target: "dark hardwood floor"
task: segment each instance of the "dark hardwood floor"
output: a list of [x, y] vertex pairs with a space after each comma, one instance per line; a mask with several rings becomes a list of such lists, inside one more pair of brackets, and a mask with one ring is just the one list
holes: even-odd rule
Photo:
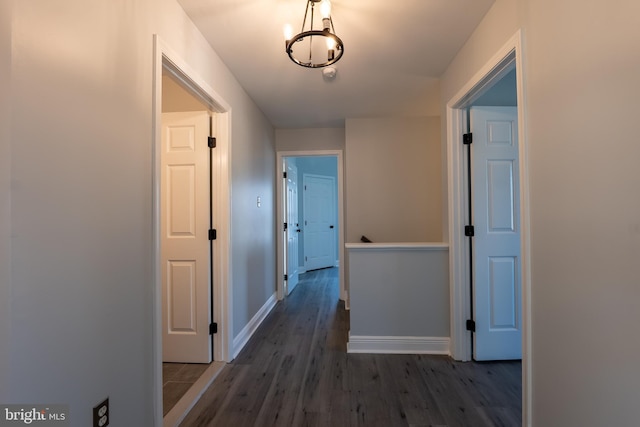
[[460, 363], [443, 356], [346, 354], [349, 324], [349, 317], [338, 297], [337, 269], [327, 269], [302, 274], [298, 286], [288, 298], [278, 304], [237, 358], [224, 369], [180, 425], [184, 427], [201, 426], [230, 427], [259, 426], [362, 426], [515, 427], [521, 425], [521, 364], [517, 362], [479, 363]]

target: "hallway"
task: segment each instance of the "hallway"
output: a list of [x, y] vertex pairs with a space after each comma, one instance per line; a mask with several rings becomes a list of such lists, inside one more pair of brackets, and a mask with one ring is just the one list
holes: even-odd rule
[[278, 304], [237, 358], [226, 367], [182, 422], [183, 427], [210, 426], [368, 426], [513, 427], [521, 425], [521, 362], [479, 363], [460, 363], [443, 356], [346, 354], [349, 324], [349, 314], [339, 300], [338, 268], [331, 268], [302, 274], [296, 290], [286, 299]]

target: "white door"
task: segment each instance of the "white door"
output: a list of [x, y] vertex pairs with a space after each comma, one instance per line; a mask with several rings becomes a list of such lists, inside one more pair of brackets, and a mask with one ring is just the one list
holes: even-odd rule
[[473, 135], [472, 152], [472, 170], [473, 220], [475, 228], [474, 246], [474, 299], [476, 330], [474, 342], [474, 360], [504, 360], [521, 358], [521, 312], [519, 194], [519, 179], [517, 129], [517, 111], [515, 107], [472, 107], [470, 111], [470, 127]]
[[286, 194], [285, 207], [287, 227], [286, 233], [287, 249], [286, 273], [287, 277], [287, 294], [291, 293], [298, 283], [299, 265], [299, 238], [300, 228], [298, 210], [298, 187], [297, 168], [291, 159], [286, 159]]
[[336, 218], [335, 177], [303, 174], [304, 202], [304, 243], [305, 267], [306, 271], [335, 266], [335, 225]]
[[164, 113], [162, 118], [161, 189], [161, 257], [163, 297], [163, 362], [208, 363], [212, 360], [211, 338], [209, 334], [211, 294], [209, 270], [210, 264], [209, 242], [208, 237], [210, 208], [209, 181], [209, 151], [207, 140], [209, 135], [210, 115], [206, 112]]

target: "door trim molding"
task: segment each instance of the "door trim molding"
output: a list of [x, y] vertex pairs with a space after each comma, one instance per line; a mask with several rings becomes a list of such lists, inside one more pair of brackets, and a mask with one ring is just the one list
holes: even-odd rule
[[[283, 161], [285, 157], [326, 156], [332, 156], [337, 158], [337, 176], [338, 188], [337, 201], [339, 230], [338, 237], [338, 261], [341, 267], [345, 265], [344, 258], [345, 254], [344, 227], [344, 173], [343, 150], [302, 150], [298, 151], [276, 151], [276, 179], [278, 183], [276, 186], [276, 215], [278, 225], [280, 225], [286, 222], [284, 208], [283, 187], [281, 183], [284, 171], [283, 168]], [[283, 230], [279, 227], [277, 227], [277, 299], [281, 301], [284, 297], [284, 247], [285, 243]], [[348, 306], [348, 293], [345, 287], [345, 271], [344, 267], [339, 270], [340, 299], [344, 301], [347, 308]]]
[[470, 332], [466, 331], [466, 321], [469, 317], [469, 243], [464, 234], [464, 227], [466, 219], [467, 197], [464, 175], [466, 164], [463, 153], [462, 134], [466, 132], [467, 113], [465, 108], [469, 106], [498, 80], [511, 70], [516, 69], [520, 182], [520, 197], [522, 313], [523, 421], [526, 426], [532, 426], [531, 412], [532, 402], [531, 373], [531, 283], [529, 191], [529, 181], [525, 115], [524, 71], [522, 56], [522, 34], [519, 29], [495, 54], [459, 91], [446, 105], [447, 158], [448, 174], [448, 197], [450, 258], [451, 326], [451, 354], [454, 359], [466, 361], [471, 359]]
[[162, 74], [164, 68], [178, 79], [184, 88], [206, 104], [215, 113], [217, 146], [213, 154], [213, 204], [214, 226], [218, 231], [214, 246], [213, 262], [214, 266], [213, 309], [214, 315], [212, 321], [219, 323], [218, 333], [214, 335], [214, 344], [213, 355], [215, 361], [230, 361], [230, 339], [233, 329], [231, 273], [230, 230], [230, 189], [231, 125], [232, 113], [230, 105], [203, 79], [193, 70], [189, 64], [155, 33], [153, 39], [154, 63], [153, 68], [152, 109], [152, 141], [151, 145], [152, 167], [152, 237], [153, 241], [151, 258], [152, 278], [150, 293], [152, 297], [152, 341], [154, 425], [159, 426], [163, 425], [162, 368], [162, 295], [160, 251], [160, 162], [162, 95]]

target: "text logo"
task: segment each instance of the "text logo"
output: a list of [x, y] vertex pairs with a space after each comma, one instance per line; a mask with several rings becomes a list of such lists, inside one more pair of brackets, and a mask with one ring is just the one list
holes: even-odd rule
[[69, 411], [68, 405], [50, 405], [14, 404], [12, 405], [0, 405], [0, 427], [32, 426], [47, 427], [68, 427]]

